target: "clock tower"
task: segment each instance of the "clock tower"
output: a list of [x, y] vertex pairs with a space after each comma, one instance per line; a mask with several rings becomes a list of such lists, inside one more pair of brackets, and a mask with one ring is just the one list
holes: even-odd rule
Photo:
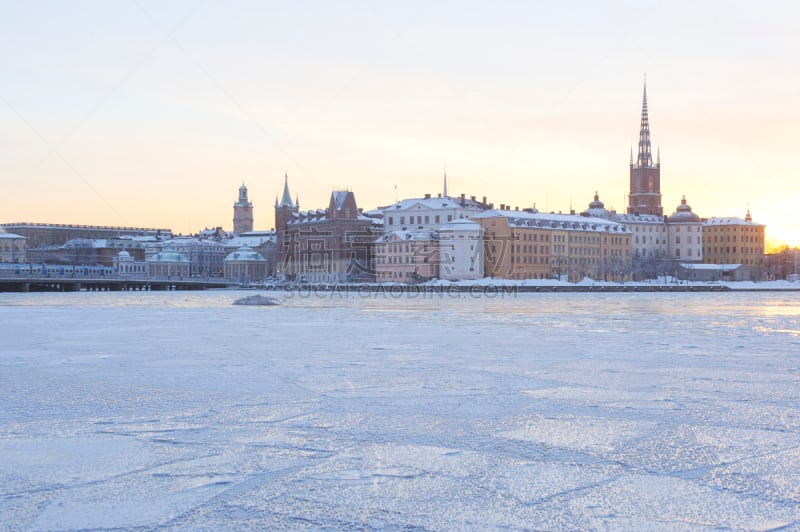
[[646, 83], [644, 87], [639, 141], [637, 158], [635, 162], [631, 150], [630, 167], [630, 182], [629, 203], [627, 209], [627, 214], [643, 214], [663, 216], [662, 198], [660, 188], [660, 152], [654, 165], [653, 162], [650, 135], [646, 87]]
[[248, 200], [247, 189], [244, 182], [239, 189], [239, 196], [238, 200], [234, 205], [233, 233], [238, 234], [248, 232], [253, 230], [253, 204]]

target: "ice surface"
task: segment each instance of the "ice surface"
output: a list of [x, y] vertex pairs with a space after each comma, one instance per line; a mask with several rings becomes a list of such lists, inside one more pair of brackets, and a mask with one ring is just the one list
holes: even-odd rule
[[241, 291], [144, 293], [0, 294], [0, 530], [149, 529], [298, 529], [751, 530], [800, 529], [800, 293], [567, 294], [449, 294], [439, 295], [279, 293], [279, 307], [232, 307]]

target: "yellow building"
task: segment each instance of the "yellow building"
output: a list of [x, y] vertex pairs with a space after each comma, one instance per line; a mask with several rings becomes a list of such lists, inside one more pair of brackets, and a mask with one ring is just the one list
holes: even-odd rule
[[710, 218], [703, 221], [702, 231], [703, 253], [703, 263], [714, 264], [741, 264], [755, 272], [762, 267], [765, 250], [765, 225], [753, 222], [749, 210], [744, 219], [734, 217], [722, 218]]
[[524, 211], [492, 210], [473, 216], [472, 220], [484, 227], [484, 258], [485, 272], [488, 277], [511, 279], [545, 279], [556, 278], [577, 281], [585, 277], [596, 279], [618, 279], [630, 274], [631, 252], [631, 233], [624, 225], [616, 222], [583, 216], [539, 213], [534, 209]]

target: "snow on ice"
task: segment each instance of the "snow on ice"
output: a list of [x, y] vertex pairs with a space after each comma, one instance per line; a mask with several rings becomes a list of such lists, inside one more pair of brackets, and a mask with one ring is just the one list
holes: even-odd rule
[[795, 292], [640, 294], [459, 294], [404, 296], [397, 294], [278, 294], [280, 307], [232, 307], [240, 291], [156, 293], [0, 294], [0, 529], [54, 530], [131, 528], [202, 529], [442, 529], [763, 530], [800, 528], [800, 294]]

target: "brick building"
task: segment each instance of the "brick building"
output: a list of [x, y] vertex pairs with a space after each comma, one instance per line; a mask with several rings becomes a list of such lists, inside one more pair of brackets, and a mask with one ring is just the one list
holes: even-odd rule
[[376, 225], [376, 221], [363, 215], [358, 207], [352, 191], [333, 191], [327, 209], [322, 209], [300, 212], [298, 200], [292, 201], [288, 187], [288, 177], [286, 177], [283, 195], [280, 202], [276, 202], [275, 212], [277, 247], [277, 274], [287, 280], [314, 283], [360, 282], [374, 280], [373, 247], [375, 240], [382, 235], [382, 226]]

